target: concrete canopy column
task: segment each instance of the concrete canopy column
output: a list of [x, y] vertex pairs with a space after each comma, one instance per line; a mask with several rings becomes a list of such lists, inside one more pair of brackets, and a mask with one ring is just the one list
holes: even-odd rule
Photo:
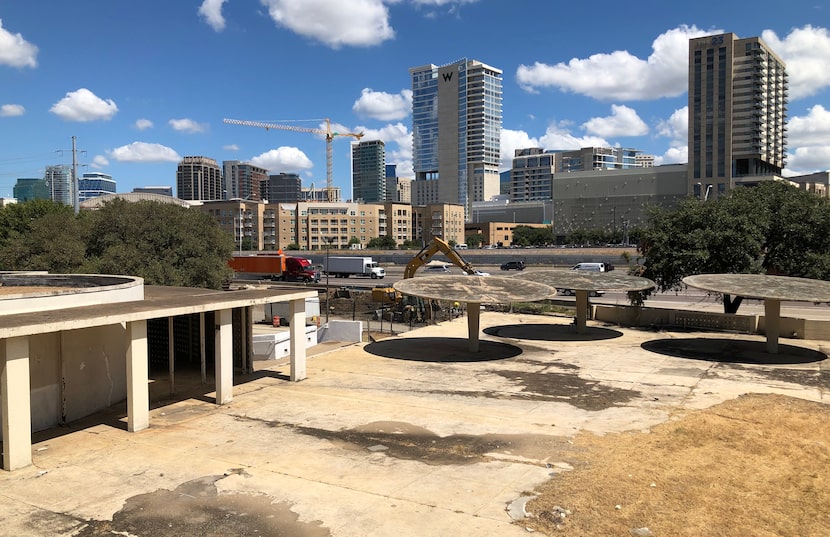
[[773, 298], [767, 298], [764, 300], [765, 314], [765, 321], [766, 343], [767, 352], [771, 354], [778, 354], [778, 342], [780, 331], [780, 300]]
[[216, 312], [215, 355], [215, 364], [216, 404], [225, 404], [231, 402], [233, 398], [233, 351], [232, 340], [233, 336], [232, 323], [232, 309], [224, 309]]
[[290, 358], [290, 381], [296, 381], [304, 380], [307, 376], [306, 365], [306, 344], [305, 321], [305, 298], [291, 300], [289, 303], [289, 316], [290, 338], [289, 342]]
[[575, 292], [576, 314], [576, 332], [581, 334], [586, 332], [586, 324], [588, 313], [589, 302], [588, 301], [589, 291], [577, 289]]
[[480, 310], [481, 304], [477, 302], [468, 302], [467, 307], [468, 335], [470, 353], [471, 352], [479, 352], [479, 341], [480, 319]]
[[149, 428], [149, 375], [147, 329], [147, 324], [145, 320], [127, 323], [126, 373], [127, 385], [127, 423], [129, 433]]
[[23, 336], [0, 340], [0, 387], [2, 414], [3, 452], [3, 469], [9, 471], [32, 465], [31, 444], [31, 410], [30, 391], [29, 346], [28, 337]]

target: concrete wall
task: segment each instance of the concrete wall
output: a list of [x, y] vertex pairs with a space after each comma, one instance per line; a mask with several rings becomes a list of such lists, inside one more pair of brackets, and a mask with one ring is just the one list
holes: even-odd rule
[[[658, 326], [676, 327], [699, 330], [726, 331], [766, 335], [764, 315], [747, 315], [710, 312], [689, 311], [669, 309], [599, 304], [591, 306], [591, 317], [596, 320], [627, 326]], [[780, 324], [779, 337], [797, 339], [830, 340], [830, 321], [811, 320], [789, 317], [781, 317]]]
[[[252, 352], [254, 360], [273, 360], [290, 357], [290, 332], [286, 329], [285, 331], [269, 334], [257, 334], [252, 337]], [[315, 326], [306, 326], [306, 344], [307, 348], [317, 345], [318, 341], [318, 328]]]
[[331, 341], [348, 342], [358, 342], [362, 341], [363, 323], [360, 321], [345, 321], [338, 320], [334, 321], [330, 321], [320, 328], [319, 342]]

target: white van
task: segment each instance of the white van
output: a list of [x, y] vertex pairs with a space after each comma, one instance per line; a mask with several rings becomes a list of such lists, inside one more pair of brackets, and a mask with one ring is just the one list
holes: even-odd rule
[[466, 250], [468, 249], [468, 245], [464, 243], [458, 243], [460, 244], [456, 244], [455, 249], [462, 250]]
[[584, 263], [579, 263], [571, 268], [571, 270], [578, 270], [598, 272], [606, 272], [606, 268], [605, 263], [598, 263], [582, 262]]

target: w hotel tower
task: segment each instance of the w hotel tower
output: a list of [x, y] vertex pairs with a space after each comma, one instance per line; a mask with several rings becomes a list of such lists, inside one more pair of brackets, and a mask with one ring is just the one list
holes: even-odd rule
[[689, 169], [689, 194], [703, 200], [714, 199], [738, 185], [749, 185], [779, 177], [785, 164], [786, 144], [787, 78], [784, 62], [758, 37], [740, 39], [731, 33], [691, 39], [689, 45], [688, 133]]

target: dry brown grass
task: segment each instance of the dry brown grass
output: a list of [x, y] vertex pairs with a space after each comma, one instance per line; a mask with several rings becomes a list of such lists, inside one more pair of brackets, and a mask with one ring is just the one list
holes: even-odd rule
[[[628, 536], [634, 528], [648, 528], [655, 537], [709, 536], [772, 537], [830, 537], [830, 406], [782, 396], [752, 394], [662, 424], [648, 433], [628, 433], [599, 437], [585, 433], [574, 439], [573, 471], [557, 475], [536, 491], [541, 495], [526, 508], [535, 516], [522, 524], [549, 535], [578, 536]], [[571, 511], [562, 522], [552, 515], [555, 505]]]

